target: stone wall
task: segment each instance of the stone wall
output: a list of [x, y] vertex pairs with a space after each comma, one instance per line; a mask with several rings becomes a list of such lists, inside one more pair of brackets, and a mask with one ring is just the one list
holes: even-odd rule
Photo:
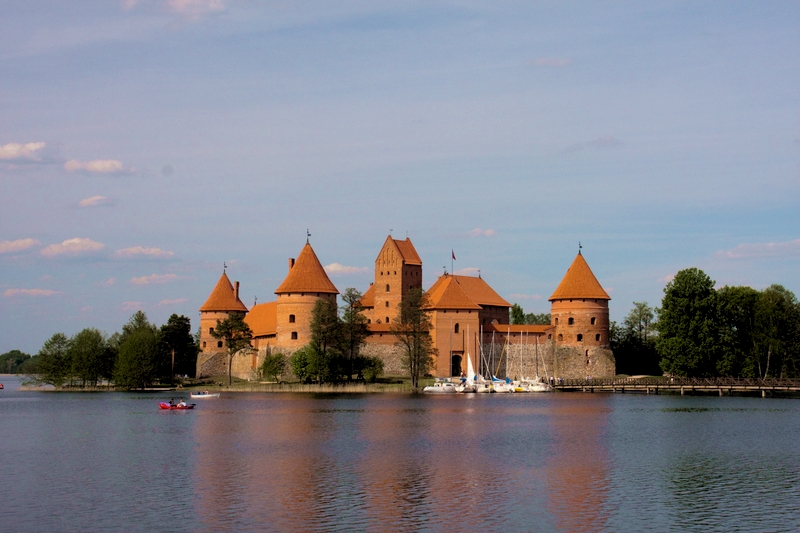
[[384, 362], [384, 375], [391, 375], [395, 376], [408, 374], [408, 371], [402, 367], [402, 349], [394, 345], [378, 344], [366, 344], [361, 351], [361, 355], [372, 357], [378, 357]]
[[196, 374], [197, 378], [203, 378], [215, 376], [227, 375], [227, 352], [200, 352], [197, 359]]
[[499, 377], [523, 378], [544, 377], [566, 378], [609, 377], [616, 375], [616, 365], [612, 350], [600, 347], [591, 347], [585, 348], [557, 346], [555, 342], [551, 340], [539, 345], [508, 345], [504, 350], [502, 346], [487, 344], [483, 346], [485, 363], [480, 366], [483, 370], [487, 362], [492, 372]]

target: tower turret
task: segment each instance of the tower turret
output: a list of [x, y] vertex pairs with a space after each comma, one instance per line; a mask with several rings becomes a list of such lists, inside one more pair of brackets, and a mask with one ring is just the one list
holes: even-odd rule
[[224, 320], [232, 314], [246, 315], [248, 309], [239, 298], [239, 282], [231, 283], [226, 273], [224, 271], [207, 300], [200, 309], [200, 325], [201, 329], [200, 340], [200, 348], [202, 353], [206, 354], [226, 351], [224, 340], [213, 337], [213, 332], [218, 320]]

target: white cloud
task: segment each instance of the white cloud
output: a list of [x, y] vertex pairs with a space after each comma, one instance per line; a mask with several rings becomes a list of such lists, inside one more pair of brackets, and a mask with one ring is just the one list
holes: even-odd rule
[[135, 301], [127, 301], [122, 303], [121, 309], [124, 311], [129, 311], [140, 310], [142, 306], [141, 302]]
[[97, 195], [82, 200], [78, 203], [80, 207], [93, 207], [105, 205], [108, 205], [112, 203], [110, 199], [106, 197]]
[[76, 254], [96, 252], [104, 248], [104, 244], [85, 238], [75, 238], [66, 240], [59, 244], [49, 245], [41, 251], [42, 255], [49, 257], [66, 254]]
[[467, 267], [455, 271], [454, 274], [456, 275], [471, 276], [475, 276], [479, 275], [480, 271], [478, 268], [474, 267]]
[[138, 246], [117, 250], [116, 252], [116, 256], [122, 258], [130, 258], [138, 256], [148, 256], [156, 258], [164, 258], [173, 256], [175, 252], [162, 250], [158, 248], [154, 248]]
[[479, 228], [476, 228], [467, 233], [469, 234], [468, 235], [472, 237], [488, 236], [492, 236], [496, 233], [495, 232], [494, 230], [490, 229], [483, 230]]
[[589, 149], [601, 149], [612, 148], [622, 146], [623, 143], [618, 139], [610, 135], [605, 135], [596, 139], [571, 145], [566, 148], [564, 152], [573, 153], [583, 151]]
[[7, 253], [22, 251], [27, 249], [41, 244], [39, 241], [31, 238], [26, 238], [13, 241], [0, 241], [0, 254]]
[[153, 275], [139, 277], [135, 277], [131, 279], [131, 283], [138, 285], [161, 284], [170, 282], [178, 279], [178, 276], [174, 274], [163, 274], [165, 275], [151, 274]]
[[11, 289], [7, 289], [4, 293], [4, 297], [10, 297], [19, 295], [30, 296], [50, 296], [58, 294], [62, 294], [58, 291], [42, 289], [21, 289], [13, 288]]
[[197, 17], [205, 14], [223, 11], [226, 9], [227, 0], [167, 0], [167, 6], [172, 12], [181, 14], [190, 17]]
[[669, 274], [662, 278], [658, 279], [658, 281], [664, 283], [668, 283], [674, 279], [675, 275], [675, 273], [671, 273], [673, 274]]
[[338, 263], [334, 263], [324, 266], [324, 270], [329, 274], [334, 275], [338, 275], [359, 274], [368, 273], [369, 269], [365, 267], [345, 266]]
[[100, 286], [112, 286], [116, 281], [116, 277], [112, 277], [107, 280], [101, 281], [96, 283], [95, 285]]
[[63, 166], [64, 169], [69, 172], [73, 172], [79, 170], [96, 173], [119, 173], [126, 172], [121, 162], [117, 160], [95, 160], [83, 162], [73, 159], [66, 162]]
[[176, 299], [167, 299], [163, 300], [158, 303], [159, 306], [170, 305], [175, 305], [187, 302], [189, 300], [186, 298], [180, 298]]
[[534, 294], [530, 295], [526, 294], [515, 293], [509, 295], [509, 298], [513, 300], [539, 300], [543, 298], [543, 296], [538, 294]]
[[45, 146], [45, 142], [36, 142], [27, 144], [11, 143], [1, 146], [0, 147], [0, 159], [8, 160], [21, 158], [37, 160], [36, 152]]
[[531, 65], [537, 67], [551, 67], [558, 68], [568, 66], [574, 61], [570, 58], [540, 58], [530, 62]]
[[790, 241], [778, 242], [743, 244], [738, 245], [730, 250], [717, 252], [717, 256], [727, 259], [773, 258], [778, 257], [792, 256], [800, 254], [800, 239]]

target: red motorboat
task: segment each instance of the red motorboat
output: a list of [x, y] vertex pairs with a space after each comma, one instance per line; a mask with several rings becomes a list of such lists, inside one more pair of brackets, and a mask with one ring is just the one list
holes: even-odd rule
[[196, 404], [171, 404], [167, 402], [159, 402], [159, 408], [165, 410], [189, 410], [194, 408]]

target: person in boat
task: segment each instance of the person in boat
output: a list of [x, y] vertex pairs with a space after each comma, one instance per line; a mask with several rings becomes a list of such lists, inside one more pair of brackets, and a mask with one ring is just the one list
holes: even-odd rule
[[170, 406], [174, 406], [175, 404], [174, 398], [170, 398], [169, 403]]
[[178, 407], [184, 407], [186, 406], [186, 402], [182, 399], [178, 404]]

